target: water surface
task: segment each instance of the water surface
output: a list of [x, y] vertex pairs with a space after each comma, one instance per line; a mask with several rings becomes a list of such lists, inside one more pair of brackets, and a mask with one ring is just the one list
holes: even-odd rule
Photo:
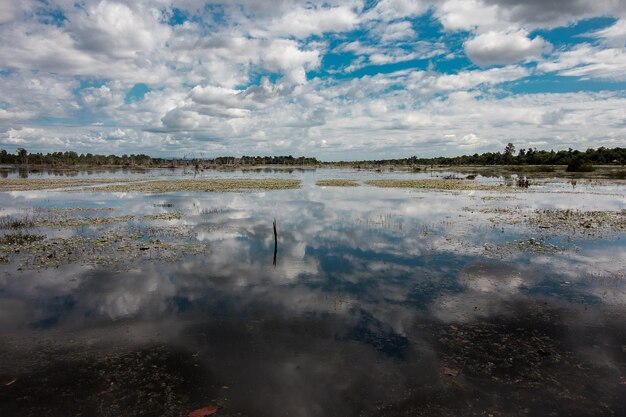
[[[219, 193], [74, 193], [35, 191], [1, 193], [0, 216], [68, 208], [114, 208], [110, 211], [69, 212], [68, 216], [133, 216], [132, 220], [75, 227], [47, 226], [30, 229], [52, 238], [140, 233], [142, 242], [178, 242], [207, 245], [208, 251], [166, 258], [151, 247], [129, 260], [121, 250], [107, 263], [92, 263], [87, 255], [49, 268], [33, 268], [14, 258], [0, 266], [0, 415], [182, 415], [206, 405], [220, 405], [217, 415], [290, 416], [626, 415], [626, 234], [618, 231], [537, 229], [523, 219], [498, 216], [496, 208], [528, 214], [544, 209], [624, 210], [626, 189], [618, 185], [550, 185], [504, 192], [452, 192], [361, 187], [317, 187], [314, 181], [324, 178], [422, 178], [432, 173], [381, 173], [346, 170], [297, 170], [246, 173], [238, 171], [213, 175], [300, 178], [304, 185], [295, 190]], [[141, 216], [179, 212], [179, 219], [146, 221]], [[272, 220], [277, 222], [278, 242], [275, 255]], [[165, 177], [164, 171], [155, 171], [138, 175]]]

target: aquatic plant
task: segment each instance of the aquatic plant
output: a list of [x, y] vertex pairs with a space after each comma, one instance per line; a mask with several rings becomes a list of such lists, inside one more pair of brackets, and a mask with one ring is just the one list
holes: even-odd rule
[[16, 229], [29, 228], [34, 226], [34, 220], [31, 216], [27, 215], [23, 216], [18, 216], [11, 215], [0, 218], [0, 229]]
[[20, 232], [16, 232], [18, 233], [13, 233], [4, 235], [0, 237], [0, 244], [5, 245], [22, 245], [40, 241], [46, 238], [42, 235], [28, 234]]

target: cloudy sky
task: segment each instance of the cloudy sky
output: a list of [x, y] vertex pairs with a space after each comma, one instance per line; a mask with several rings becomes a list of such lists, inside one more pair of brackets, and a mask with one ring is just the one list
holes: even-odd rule
[[286, 154], [314, 156], [324, 160], [419, 156], [454, 155], [502, 149], [509, 140], [519, 148], [560, 149], [626, 145], [626, 0], [349, 0], [345, 1], [253, 0], [209, 1], [181, 0], [1, 0], [0, 13], [0, 147], [12, 152], [20, 146], [32, 151], [75, 151], [98, 153], [145, 153], [156, 156], [282, 155]]

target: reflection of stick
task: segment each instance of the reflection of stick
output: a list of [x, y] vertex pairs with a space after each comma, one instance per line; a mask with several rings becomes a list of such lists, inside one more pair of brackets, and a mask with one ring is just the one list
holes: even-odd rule
[[277, 234], [276, 221], [274, 218], [273, 223], [274, 243], [275, 243], [274, 248], [273, 265], [276, 266], [277, 254]]

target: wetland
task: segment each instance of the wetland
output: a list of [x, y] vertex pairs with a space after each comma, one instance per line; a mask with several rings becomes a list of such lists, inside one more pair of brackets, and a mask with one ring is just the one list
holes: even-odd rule
[[292, 416], [626, 416], [626, 181], [593, 176], [572, 178], [528, 169], [529, 187], [515, 186], [527, 174], [475, 168], [447, 170], [302, 169], [209, 170], [194, 173], [180, 169], [85, 171], [66, 176], [50, 169], [28, 174], [7, 170], [0, 184], [0, 415], [7, 416]]

